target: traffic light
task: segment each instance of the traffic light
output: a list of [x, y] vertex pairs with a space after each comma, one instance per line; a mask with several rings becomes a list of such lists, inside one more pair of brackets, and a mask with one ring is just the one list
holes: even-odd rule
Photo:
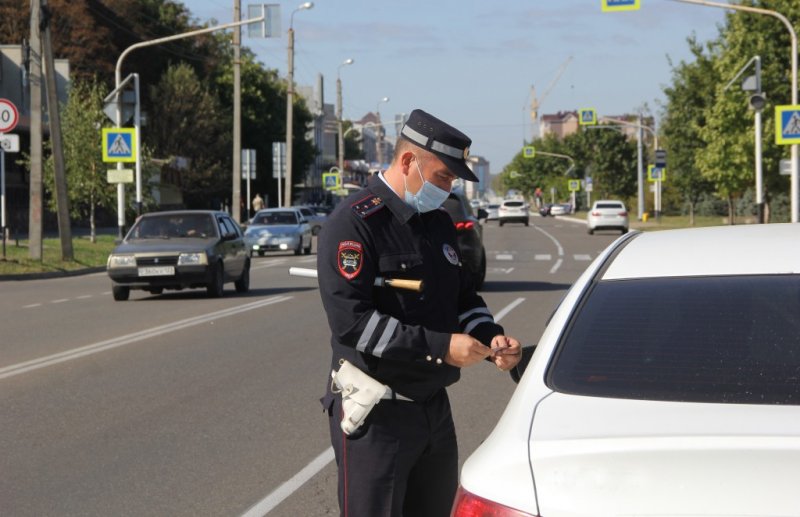
[[756, 92], [750, 96], [749, 101], [749, 106], [756, 111], [761, 111], [765, 107], [766, 101], [766, 94], [763, 92]]

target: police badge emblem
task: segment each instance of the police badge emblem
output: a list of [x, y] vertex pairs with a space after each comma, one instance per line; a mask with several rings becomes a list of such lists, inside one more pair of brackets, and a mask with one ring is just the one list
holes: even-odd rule
[[343, 241], [339, 243], [337, 254], [337, 261], [338, 269], [341, 275], [348, 280], [351, 280], [358, 276], [361, 271], [363, 260], [363, 247], [361, 243], [354, 241]]
[[449, 262], [453, 265], [458, 265], [459, 261], [458, 256], [454, 248], [448, 244], [444, 244], [442, 249], [445, 256]]

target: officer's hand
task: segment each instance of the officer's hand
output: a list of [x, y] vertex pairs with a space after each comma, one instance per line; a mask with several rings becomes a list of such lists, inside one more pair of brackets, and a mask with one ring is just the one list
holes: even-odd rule
[[444, 360], [448, 364], [458, 367], [463, 367], [470, 366], [479, 362], [487, 357], [492, 353], [490, 349], [474, 338], [466, 334], [453, 334], [450, 341], [449, 348]]
[[521, 345], [518, 340], [512, 337], [502, 335], [498, 335], [493, 338], [491, 345], [492, 356], [491, 360], [496, 364], [497, 368], [504, 371], [508, 371], [517, 365], [521, 358]]

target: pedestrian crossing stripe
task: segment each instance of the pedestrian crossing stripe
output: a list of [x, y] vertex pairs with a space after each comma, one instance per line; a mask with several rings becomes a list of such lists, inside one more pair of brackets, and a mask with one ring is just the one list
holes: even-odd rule
[[800, 144], [800, 105], [789, 105], [785, 106], [776, 106], [775, 110], [776, 136], [776, 143], [785, 145]]
[[102, 133], [102, 150], [104, 162], [136, 162], [137, 146], [135, 128], [103, 128]]

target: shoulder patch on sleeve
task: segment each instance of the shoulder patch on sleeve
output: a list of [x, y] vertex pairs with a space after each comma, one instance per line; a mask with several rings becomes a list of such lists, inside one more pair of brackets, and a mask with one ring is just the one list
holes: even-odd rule
[[385, 205], [382, 199], [376, 195], [370, 195], [352, 204], [351, 207], [354, 213], [358, 215], [360, 218], [364, 219], [377, 212], [382, 209]]
[[348, 280], [351, 280], [358, 276], [361, 271], [363, 262], [363, 247], [361, 243], [354, 241], [348, 240], [346, 241], [341, 241], [338, 246], [337, 257], [337, 263], [338, 269], [341, 275]]

